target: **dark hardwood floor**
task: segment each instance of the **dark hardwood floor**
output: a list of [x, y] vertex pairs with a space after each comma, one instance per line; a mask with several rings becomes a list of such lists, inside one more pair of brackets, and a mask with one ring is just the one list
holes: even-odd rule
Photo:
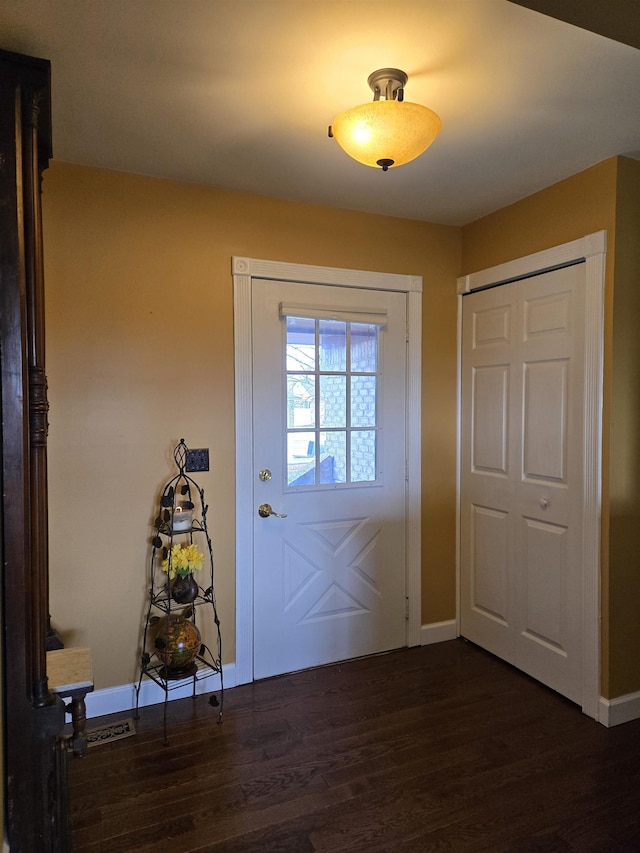
[[219, 724], [206, 696], [169, 703], [169, 744], [163, 747], [161, 705], [142, 709], [136, 736], [90, 749], [85, 758], [69, 761], [74, 851], [255, 853], [310, 853], [314, 851], [488, 852], [553, 853], [564, 851], [630, 853], [640, 850], [640, 720], [609, 729], [584, 716], [577, 707], [473, 645], [457, 640], [293, 674], [226, 690], [224, 723]]

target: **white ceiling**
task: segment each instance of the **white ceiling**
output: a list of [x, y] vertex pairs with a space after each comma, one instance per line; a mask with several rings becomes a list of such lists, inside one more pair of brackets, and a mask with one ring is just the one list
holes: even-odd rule
[[[49, 59], [52, 63], [54, 155], [56, 159], [278, 197], [447, 224], [464, 224], [616, 154], [640, 157], [640, 51], [503, 0], [169, 0], [0, 0], [0, 47]], [[417, 161], [383, 173], [352, 161], [327, 134], [327, 127], [343, 109], [372, 99], [366, 77], [380, 67], [399, 67], [409, 74], [405, 98], [433, 108], [442, 118], [442, 134]]]

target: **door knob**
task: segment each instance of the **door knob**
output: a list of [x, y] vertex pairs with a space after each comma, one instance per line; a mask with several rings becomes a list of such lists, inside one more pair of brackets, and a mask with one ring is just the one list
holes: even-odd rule
[[264, 503], [259, 506], [258, 510], [258, 514], [263, 518], [267, 518], [272, 515], [279, 518], [286, 518], [288, 514], [280, 514], [276, 512], [272, 509], [271, 505], [267, 503]]
[[544, 511], [549, 505], [549, 501], [548, 499], [543, 497], [539, 501], [540, 508], [541, 507]]

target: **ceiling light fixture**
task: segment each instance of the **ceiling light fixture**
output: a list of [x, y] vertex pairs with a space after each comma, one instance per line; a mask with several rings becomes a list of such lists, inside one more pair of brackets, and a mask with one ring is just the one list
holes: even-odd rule
[[381, 167], [383, 171], [409, 162], [424, 152], [432, 143], [440, 131], [441, 121], [438, 115], [427, 107], [404, 101], [404, 88], [408, 79], [407, 74], [399, 69], [385, 68], [373, 72], [368, 78], [368, 83], [374, 94], [373, 101], [352, 108], [340, 114], [329, 128], [329, 137], [334, 137], [345, 152], [359, 162], [372, 167]]

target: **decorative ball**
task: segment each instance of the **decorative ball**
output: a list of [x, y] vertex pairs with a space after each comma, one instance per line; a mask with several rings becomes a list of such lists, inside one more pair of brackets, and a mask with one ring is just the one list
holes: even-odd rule
[[153, 639], [153, 646], [156, 653], [167, 669], [169, 674], [177, 675], [181, 673], [188, 674], [201, 646], [201, 636], [197, 627], [190, 621], [176, 614], [170, 614], [158, 620]]

